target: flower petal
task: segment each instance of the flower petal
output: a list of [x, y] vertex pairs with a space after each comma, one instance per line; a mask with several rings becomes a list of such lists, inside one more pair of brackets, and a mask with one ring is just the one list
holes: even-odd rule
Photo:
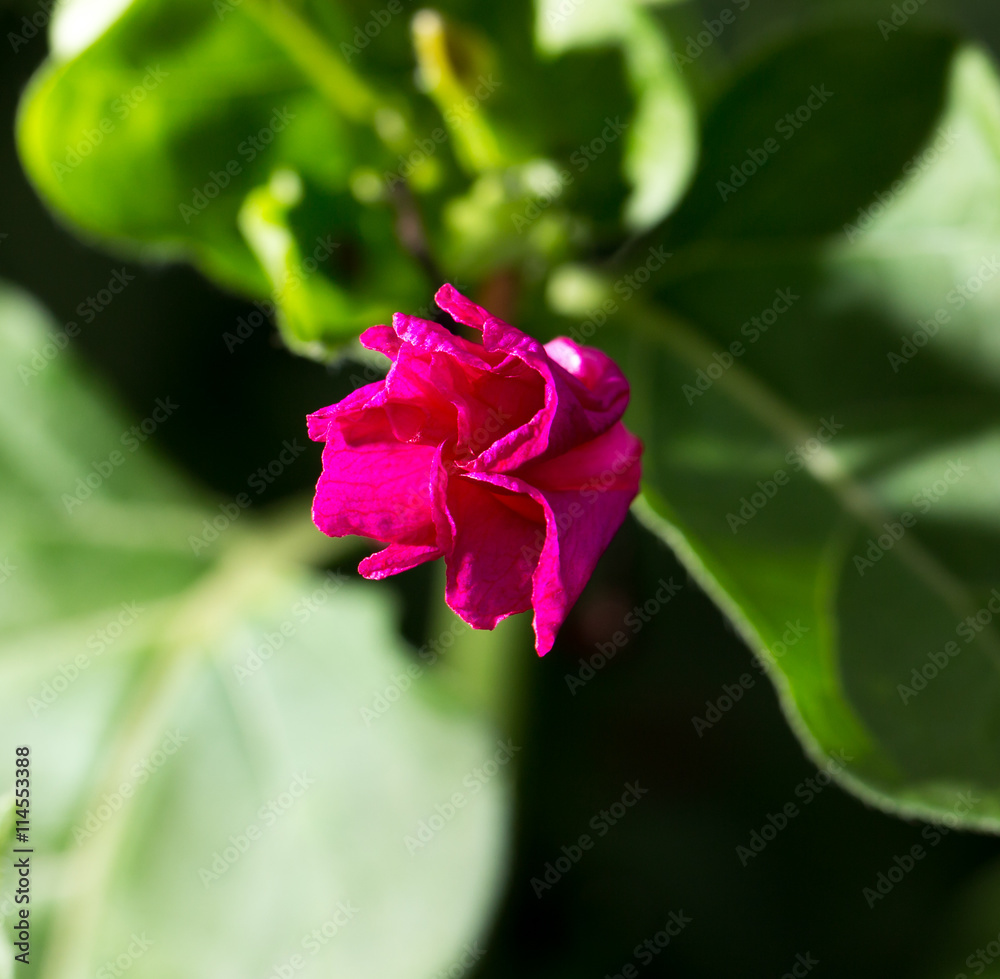
[[544, 400], [533, 417], [495, 442], [468, 467], [473, 471], [511, 472], [533, 459], [557, 456], [604, 433], [620, 420], [629, 401], [629, 386], [622, 372], [607, 355], [595, 349], [582, 347], [567, 338], [560, 338], [545, 346], [473, 303], [448, 284], [437, 292], [435, 299], [439, 306], [464, 325], [484, 330], [483, 346], [488, 354], [517, 358], [538, 374], [544, 386]]
[[551, 649], [558, 631], [591, 576], [598, 561], [622, 523], [639, 488], [641, 443], [620, 424], [599, 439], [570, 451], [564, 457], [537, 464], [529, 473], [544, 486], [533, 485], [519, 476], [481, 473], [477, 478], [491, 485], [529, 496], [541, 507], [545, 518], [545, 537], [532, 578], [532, 599], [537, 652], [542, 656]]
[[447, 574], [446, 599], [450, 608], [465, 621], [477, 629], [492, 629], [503, 619], [532, 607], [532, 576], [545, 536], [543, 511], [529, 498], [522, 496], [512, 500], [505, 489], [494, 490], [489, 485], [460, 476], [449, 481], [448, 508], [455, 530], [453, 550], [446, 556]]
[[359, 571], [364, 578], [377, 580], [409, 570], [428, 561], [434, 560], [442, 556], [442, 551], [437, 546], [396, 544], [394, 543], [362, 560], [359, 566]]
[[619, 422], [606, 433], [555, 458], [531, 462], [517, 472], [517, 476], [529, 484], [541, 489], [558, 491], [579, 490], [589, 499], [596, 493], [631, 489], [634, 496], [639, 491], [640, 465], [643, 443]]
[[307, 416], [307, 427], [309, 438], [316, 442], [326, 441], [330, 436], [331, 423], [336, 419], [360, 411], [373, 402], [377, 402], [383, 392], [385, 381], [380, 380], [357, 389], [341, 401], [312, 413]]
[[[439, 446], [399, 443], [394, 437], [384, 411], [370, 410], [355, 424], [347, 424], [332, 434], [323, 452], [323, 472], [318, 483], [313, 508], [313, 519], [319, 529], [333, 537], [355, 534], [391, 543], [437, 547], [443, 551], [451, 546], [450, 526], [440, 512], [446, 479]], [[334, 420], [330, 427], [335, 428], [340, 420]]]

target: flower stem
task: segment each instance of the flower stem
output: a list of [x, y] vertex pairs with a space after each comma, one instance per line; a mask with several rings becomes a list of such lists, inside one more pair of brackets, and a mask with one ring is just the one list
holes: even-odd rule
[[280, 0], [247, 0], [247, 10], [281, 46], [328, 102], [341, 114], [359, 123], [370, 123], [378, 109], [383, 107], [383, 102], [371, 87], [345, 63], [344, 59], [336, 55], [325, 40], [312, 25]]

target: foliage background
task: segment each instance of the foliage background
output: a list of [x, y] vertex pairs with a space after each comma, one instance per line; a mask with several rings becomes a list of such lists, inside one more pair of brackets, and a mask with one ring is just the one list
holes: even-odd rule
[[[794, 796], [795, 786], [816, 772], [784, 719], [771, 686], [760, 680], [716, 727], [699, 737], [691, 722], [751, 665], [751, 653], [662, 542], [630, 520], [608, 553], [550, 657], [523, 665], [527, 673], [511, 857], [496, 919], [482, 925], [486, 954], [476, 976], [578, 976], [620, 973], [636, 945], [662, 928], [670, 911], [683, 909], [694, 921], [643, 974], [668, 976], [783, 975], [802, 952], [818, 958], [817, 974], [934, 977], [980, 974], [965, 958], [1000, 936], [1000, 846], [990, 837], [949, 833], [887, 898], [870, 909], [861, 891], [922, 837], [920, 824], [885, 816], [835, 786], [828, 787], [757, 857], [743, 868], [734, 850]], [[144, 418], [155, 398], [168, 395], [184, 407], [154, 436], [158, 451], [221, 501], [242, 491], [251, 472], [286, 438], [303, 438], [303, 416], [349, 391], [348, 372], [286, 353], [266, 326], [230, 353], [221, 336], [253, 308], [183, 265], [152, 266], [128, 260], [135, 281], [72, 344], [72, 351], [131, 417]], [[3, 126], [0, 275], [38, 297], [61, 324], [73, 318], [77, 303], [105, 283], [120, 260], [82, 243], [49, 215], [24, 177], [15, 150], [11, 124], [22, 89], [46, 52], [43, 37], [0, 62], [0, 114]], [[755, 1], [704, 58], [752, 58], [780, 33], [811, 30], [818, 16], [812, 3]], [[591, 817], [637, 779], [650, 793], [556, 888], [537, 899], [529, 881], [585, 828]], [[631, 608], [656, 592], [660, 578], [688, 582], [682, 592], [598, 675], [574, 696], [565, 683]], [[433, 633], [432, 598], [439, 587], [434, 570], [424, 568], [381, 587], [398, 593], [402, 634], [416, 646]], [[919, 17], [952, 23], [995, 53], [1000, 49], [1000, 15], [982, 4], [929, 0]], [[319, 451], [311, 446], [263, 495], [260, 504], [300, 503], [315, 481]], [[232, 932], [253, 935], [258, 917], [310, 884], [291, 874], [274, 880]], [[858, 157], [854, 175], [819, 166], [809, 192], [821, 199], [855, 176], [863, 186], [873, 157]], [[841, 13], [871, 28], [881, 7], [826, 4], [823, 19]], [[531, 13], [525, 3], [503, 5], [511, 36], [527, 36]], [[612, 99], [627, 89], [611, 53], [602, 62]], [[574, 92], [579, 105], [554, 105], [550, 113], [584, 113], [594, 88], [582, 85]], [[461, 891], [469, 884], [458, 861], [436, 885]], [[390, 890], [408, 854], [381, 854]], [[5, 36], [33, 6], [7, 6], [0, 27]], [[360, 550], [330, 560], [352, 574]], [[852, 351], [841, 348], [834, 369], [852, 370]], [[723, 5], [703, 4], [692, 18], [713, 17]], [[140, 879], [149, 854], [130, 854]], [[434, 902], [405, 914], [434, 914]]]

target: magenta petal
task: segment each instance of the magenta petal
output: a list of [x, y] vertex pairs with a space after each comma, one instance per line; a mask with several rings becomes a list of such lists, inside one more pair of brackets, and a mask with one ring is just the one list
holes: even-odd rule
[[623, 393], [627, 404], [629, 385], [622, 371], [606, 353], [596, 348], [581, 346], [569, 338], [558, 337], [545, 345], [544, 349], [550, 358], [584, 387], [588, 393], [587, 400], [592, 410], [616, 411], [621, 406]]
[[493, 629], [503, 618], [532, 608], [532, 575], [545, 538], [542, 510], [524, 496], [504, 503], [505, 492], [493, 493], [488, 485], [462, 477], [450, 480], [448, 495], [448, 508], [455, 530], [453, 551], [446, 556], [447, 574], [446, 599], [450, 608], [465, 621], [477, 629]]
[[361, 345], [367, 348], [386, 355], [390, 360], [395, 361], [402, 346], [402, 342], [392, 327], [385, 325], [378, 325], [369, 328], [362, 333], [359, 338]]
[[435, 517], [436, 485], [445, 479], [438, 449], [434, 446], [404, 444], [390, 440], [348, 445], [331, 440], [323, 451], [323, 473], [318, 483], [313, 509], [313, 519], [319, 529], [333, 538], [355, 533], [381, 541], [426, 545], [438, 544], [438, 527]]
[[377, 580], [409, 570], [421, 564], [441, 557], [444, 553], [435, 545], [411, 545], [394, 543], [362, 560], [359, 566], [359, 572], [365, 578]]
[[400, 340], [410, 346], [414, 352], [422, 354], [444, 354], [469, 365], [484, 370], [490, 369], [491, 365], [483, 356], [484, 347], [456, 335], [439, 324], [416, 317], [398, 313], [393, 316], [393, 328]]
[[484, 331], [483, 347], [487, 353], [502, 354], [518, 359], [539, 375], [544, 388], [543, 402], [533, 417], [494, 442], [471, 467], [477, 471], [511, 472], [533, 458], [557, 456], [602, 434], [619, 421], [629, 401], [629, 386], [622, 372], [606, 354], [593, 348], [583, 347], [566, 338], [558, 338], [546, 346], [489, 313], [457, 292], [451, 285], [445, 285], [436, 294], [437, 303], [460, 323]]
[[444, 555], [447, 567], [447, 601], [454, 611], [475, 628], [491, 629], [502, 619], [533, 607], [537, 651], [544, 655], [638, 492], [642, 444], [620, 424], [630, 394], [625, 376], [606, 354], [561, 337], [544, 346], [445, 285], [435, 298], [456, 321], [482, 332], [482, 344], [463, 338], [428, 320], [396, 313], [390, 326], [371, 327], [361, 338], [364, 345], [386, 355], [392, 363], [386, 380], [363, 387], [340, 402], [308, 416], [310, 437], [326, 443], [314, 507], [315, 523], [328, 535], [360, 534], [389, 545], [361, 562], [360, 572], [368, 578], [383, 578]]
[[[526, 469], [524, 478], [492, 474], [480, 477], [490, 484], [528, 495], [540, 505], [545, 515], [545, 540], [533, 575], [531, 604], [533, 608], [537, 652], [542, 656], [550, 650], [560, 627], [591, 576], [600, 557], [621, 525], [639, 489], [641, 443], [620, 424], [605, 435], [558, 458]], [[529, 483], [527, 474], [545, 484], [540, 486]]]
[[457, 322], [470, 328], [483, 330], [487, 322], [496, 318], [482, 307], [474, 303], [456, 290], [451, 284], [445, 284], [439, 288], [434, 297], [436, 304]]
[[555, 458], [529, 463], [518, 471], [517, 475], [531, 485], [546, 490], [568, 491], [577, 489], [584, 504], [596, 494], [610, 490], [631, 492], [633, 497], [638, 493], [640, 477], [640, 463], [643, 447], [641, 441], [620, 422], [606, 433]]
[[321, 409], [307, 416], [307, 430], [310, 439], [318, 442], [327, 440], [330, 435], [331, 424], [335, 419], [343, 417], [353, 412], [357, 412], [376, 402], [383, 391], [385, 383], [382, 379], [358, 389], [336, 404]]

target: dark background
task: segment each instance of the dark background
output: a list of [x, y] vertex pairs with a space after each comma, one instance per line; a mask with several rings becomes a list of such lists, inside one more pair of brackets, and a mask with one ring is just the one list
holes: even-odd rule
[[[1000, 843], [990, 838], [952, 834], [930, 847], [919, 826], [876, 812], [832, 785], [805, 806], [795, 787], [815, 773], [780, 712], [774, 690], [753, 666], [751, 654], [664, 546], [630, 520], [607, 554], [551, 655], [539, 662], [523, 757], [516, 860], [500, 917], [477, 976], [616, 976], [630, 963], [641, 976], [782, 976], [811, 954], [816, 976], [960, 976], [966, 956], [1000, 935], [1000, 905], [976, 900], [971, 943], [953, 932], [969, 928], [965, 895], [1000, 856]], [[269, 323], [230, 353], [223, 339], [253, 307], [219, 291], [185, 266], [151, 268], [90, 248], [60, 227], [41, 205], [20, 171], [11, 126], [20, 92], [46, 51], [41, 34], [14, 55], [5, 43], [0, 65], [0, 233], [0, 275], [38, 296], [62, 324], [122, 266], [136, 277], [123, 294], [72, 341], [74, 353], [104, 380], [130, 415], [147, 417], [156, 399], [169, 397], [186, 409], [155, 435], [160, 450], [221, 499], [243, 491], [249, 474], [275, 456], [288, 432], [304, 431], [304, 415], [345, 395], [350, 369], [327, 369], [283, 351]], [[589, 827], [588, 823], [636, 780], [649, 791], [597, 847], [538, 899], [530, 883]], [[654, 596], [662, 578], [685, 586], [594, 678], [571, 693], [567, 681], [621, 625], [630, 608]], [[786, 21], [812, 16], [809, 3], [758, 1], [724, 39], [730, 48], [748, 47]], [[954, 22], [1000, 52], [1000, 12], [983, 2], [958, 4], [929, 0], [918, 16]], [[915, 843], [924, 843], [927, 856], [872, 910], [861, 892]], [[308, 494], [319, 471], [319, 448], [311, 447], [269, 488], [268, 500]], [[419, 642], [431, 572], [421, 568], [394, 583], [407, 601], [406, 631]], [[745, 868], [735, 851], [790, 801], [799, 813]], [[720, 721], [699, 735], [691, 721], [748, 672], [756, 682]], [[634, 957], [633, 949], [664, 927], [672, 910], [694, 919], [649, 966]], [[0, 32], [15, 31], [31, 4], [0, 8]], [[883, 5], [863, 5], [874, 19]], [[704, 17], [726, 4], [705, 5]]]

